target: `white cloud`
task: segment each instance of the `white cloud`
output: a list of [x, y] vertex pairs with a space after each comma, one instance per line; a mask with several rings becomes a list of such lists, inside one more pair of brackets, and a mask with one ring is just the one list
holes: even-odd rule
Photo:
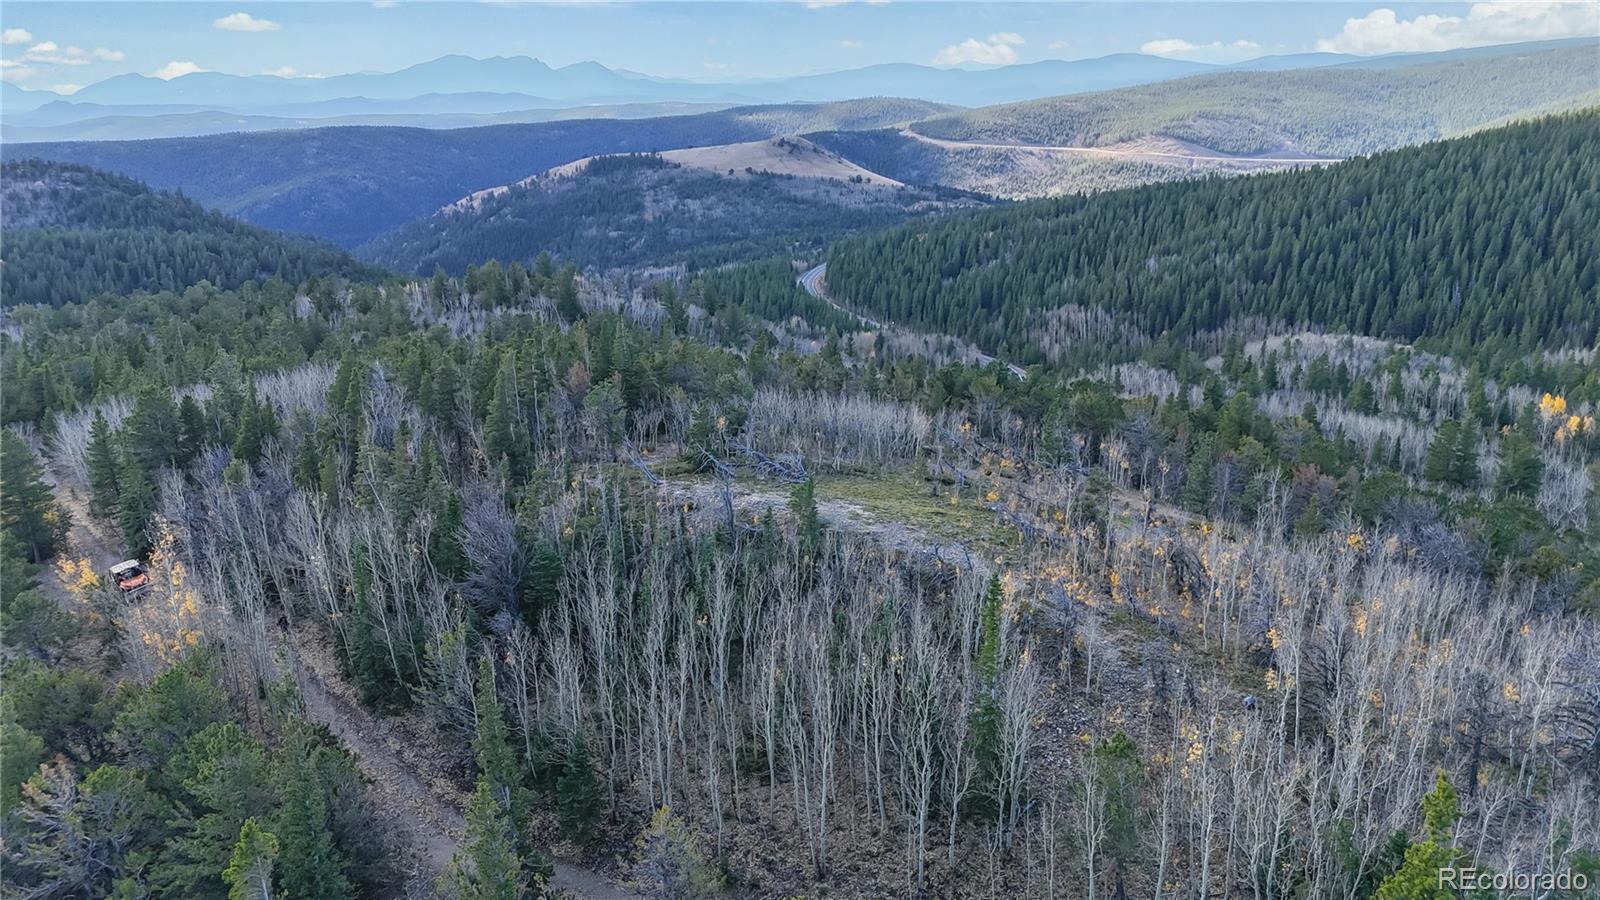
[[83, 85], [71, 83], [64, 83], [60, 84], [55, 84], [50, 86], [49, 90], [58, 94], [69, 95], [76, 93], [82, 89]]
[[97, 61], [118, 62], [124, 59], [123, 52], [104, 48], [95, 48], [91, 51], [75, 46], [61, 47], [53, 41], [45, 41], [34, 44], [23, 53], [22, 60], [35, 64], [81, 66]]
[[838, 47], [845, 49], [858, 49], [864, 46], [862, 42], [858, 40], [845, 39], [838, 42]]
[[1471, 4], [1465, 16], [1428, 14], [1402, 20], [1391, 8], [1377, 8], [1362, 17], [1348, 19], [1339, 34], [1316, 42], [1319, 51], [1369, 54], [1440, 51], [1457, 48], [1600, 34], [1600, 3], [1589, 0], [1562, 3], [1557, 0], [1490, 0]]
[[372, 5], [374, 9], [391, 9], [398, 6], [398, 2], [395, 0], [373, 0]]
[[291, 78], [297, 76], [297, 70], [291, 66], [282, 66], [277, 68], [264, 71], [260, 74], [274, 76], [282, 78]]
[[25, 29], [19, 28], [8, 28], [0, 32], [0, 44], [9, 45], [24, 44], [33, 41], [33, 35]]
[[213, 25], [217, 29], [242, 32], [262, 32], [279, 30], [281, 26], [277, 22], [265, 19], [258, 19], [245, 12], [236, 12], [214, 20]]
[[1260, 49], [1260, 45], [1252, 41], [1240, 39], [1231, 42], [1215, 41], [1203, 44], [1196, 44], [1183, 39], [1168, 38], [1149, 41], [1141, 45], [1140, 52], [1152, 55], [1172, 57], [1235, 58]]
[[1142, 53], [1157, 55], [1172, 55], [1182, 53], [1191, 52], [1197, 49], [1196, 45], [1181, 39], [1162, 39], [1146, 42], [1139, 48]]
[[11, 60], [0, 60], [0, 80], [16, 84], [35, 75], [37, 70], [31, 67], [17, 63]]
[[85, 65], [89, 63], [89, 54], [77, 47], [60, 48], [54, 41], [45, 41], [32, 46], [25, 52], [23, 59], [33, 63], [63, 65]]
[[1070, 42], [1064, 39], [1053, 41], [1048, 45], [1048, 49], [1053, 50], [1060, 50], [1068, 48], [1070, 46]]
[[711, 61], [705, 61], [702, 65], [706, 70], [717, 71], [727, 70], [733, 68], [732, 64], [728, 63], [715, 62]]
[[803, 4], [805, 8], [814, 10], [827, 8], [844, 5], [850, 2], [850, 0], [806, 0]]
[[173, 60], [149, 74], [154, 77], [164, 80], [171, 80], [182, 76], [207, 71], [194, 62], [188, 61]]
[[1013, 32], [990, 34], [985, 42], [972, 37], [960, 43], [944, 47], [932, 58], [935, 65], [955, 65], [963, 63], [974, 63], [1004, 65], [1015, 63], [1018, 55], [1013, 47], [1024, 43], [1022, 36]]

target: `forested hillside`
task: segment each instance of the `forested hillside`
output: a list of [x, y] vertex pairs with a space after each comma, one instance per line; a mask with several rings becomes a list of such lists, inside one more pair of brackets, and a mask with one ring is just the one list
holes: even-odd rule
[[128, 175], [161, 189], [178, 189], [197, 201], [260, 226], [315, 235], [351, 248], [475, 191], [513, 182], [550, 167], [592, 155], [645, 152], [748, 141], [801, 130], [890, 125], [945, 108], [917, 101], [870, 99], [812, 106], [748, 107], [697, 115], [630, 120], [584, 120], [446, 130], [386, 127], [348, 127], [136, 141], [28, 144], [27, 153], [41, 158], [83, 164]]
[[[1096, 369], [939, 366], [870, 335], [797, 335], [792, 269], [778, 262], [616, 297], [605, 285], [521, 279], [494, 265], [463, 281], [370, 285], [244, 286], [17, 310], [5, 335], [3, 472], [10, 554], [147, 554], [153, 586], [129, 599], [69, 555], [63, 587], [5, 596], [5, 641], [36, 658], [8, 662], [4, 714], [8, 889], [57, 896], [217, 897], [245, 880], [287, 896], [532, 893], [545, 885], [704, 898], [727, 894], [989, 897], [1250, 893], [1301, 884], [1310, 896], [1392, 897], [1436, 873], [1437, 859], [1522, 871], [1552, 865], [1600, 876], [1596, 786], [1600, 693], [1593, 413], [1600, 394], [1592, 352], [1529, 356], [1498, 379], [1455, 360], [1373, 340], [1307, 335], [1186, 343], [1111, 327], [1087, 335], [1133, 361]], [[406, 871], [370, 867], [377, 838], [382, 859], [442, 841], [447, 849]], [[430, 777], [401, 783], [373, 761], [411, 760]], [[40, 481], [32, 449], [46, 454], [56, 489]], [[423, 813], [466, 813], [454, 832]]]
[[0, 268], [0, 287], [6, 304], [57, 304], [82, 300], [99, 293], [178, 290], [202, 280], [230, 289], [247, 281], [277, 277], [296, 283], [316, 275], [360, 276], [377, 274], [345, 252], [313, 240], [271, 232], [206, 209], [179, 194], [155, 191], [129, 178], [76, 165], [26, 160], [6, 162], [0, 169], [0, 211], [3, 215], [4, 266]]
[[597, 157], [575, 172], [555, 172], [511, 187], [505, 192], [464, 202], [374, 239], [359, 250], [362, 256], [397, 270], [431, 273], [437, 265], [454, 274], [490, 259], [529, 264], [543, 251], [576, 264], [604, 269], [625, 265], [685, 263], [697, 268], [760, 256], [819, 254], [828, 240], [855, 231], [898, 223], [909, 217], [982, 204], [956, 192], [757, 172], [720, 173], [673, 163], [654, 155]]
[[1591, 110], [1304, 172], [1178, 183], [1025, 205], [952, 218], [840, 242], [829, 254], [828, 281], [835, 293], [856, 307], [906, 324], [951, 333], [1028, 358], [1039, 358], [1041, 318], [1051, 310], [1072, 305], [1112, 311], [1148, 334], [1191, 335], [1254, 319], [1388, 337], [1473, 353], [1495, 348], [1592, 347], [1600, 321], [1600, 163], [1592, 149], [1600, 143], [1600, 113]]
[[1596, 44], [1583, 43], [1535, 52], [1387, 69], [1344, 66], [1285, 72], [1242, 72], [1211, 74], [1118, 90], [991, 107], [915, 123], [914, 130], [930, 137], [968, 141], [1079, 146], [1105, 146], [1152, 135], [1168, 136], [1227, 153], [1301, 152], [1312, 155], [1350, 156], [1456, 135], [1522, 112], [1549, 113], [1574, 109], [1591, 102], [1600, 82]]

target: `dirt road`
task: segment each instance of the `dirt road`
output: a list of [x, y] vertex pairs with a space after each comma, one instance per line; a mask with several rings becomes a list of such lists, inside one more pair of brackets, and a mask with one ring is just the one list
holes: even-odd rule
[[[838, 310], [861, 320], [875, 329], [882, 331], [890, 327], [879, 321], [864, 314], [848, 309], [837, 302], [828, 294], [825, 281], [827, 264], [823, 263], [801, 274], [798, 279], [799, 285], [811, 295], [822, 300]], [[1006, 369], [1021, 381], [1027, 379], [1027, 372], [1022, 366], [1005, 362]], [[978, 365], [987, 366], [996, 361], [996, 357], [978, 352], [976, 356]]]
[[981, 149], [1036, 152], [1105, 157], [1137, 161], [1233, 163], [1248, 166], [1326, 165], [1344, 161], [1343, 158], [1302, 155], [1270, 156], [1246, 154], [1225, 154], [1173, 139], [1156, 139], [1133, 141], [1102, 147], [1092, 147], [947, 140], [922, 135], [909, 129], [901, 129], [901, 136], [946, 149]]
[[[353, 687], [342, 678], [330, 647], [303, 625], [278, 642], [277, 650], [305, 699], [307, 718], [327, 727], [354, 756], [359, 769], [369, 782], [368, 795], [395, 845], [391, 847], [392, 861], [404, 884], [399, 898], [432, 897], [439, 876], [447, 870], [465, 833], [463, 810], [467, 800], [442, 777], [429, 774], [410, 756], [403, 735], [360, 705]], [[59, 479], [46, 474], [57, 499], [68, 511], [73, 522], [67, 541], [71, 559], [89, 559], [99, 572], [123, 558], [120, 538], [92, 517], [84, 500]], [[633, 900], [638, 894], [587, 868], [557, 861], [552, 885], [573, 897], [594, 900]], [[57, 578], [41, 578], [41, 583], [63, 603], [68, 594]]]

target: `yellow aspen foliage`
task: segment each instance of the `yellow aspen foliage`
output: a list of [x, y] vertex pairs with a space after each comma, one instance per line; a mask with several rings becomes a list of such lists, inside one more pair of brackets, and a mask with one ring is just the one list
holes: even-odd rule
[[1541, 397], [1539, 408], [1541, 418], [1548, 421], [1566, 414], [1567, 408], [1567, 403], [1564, 397], [1557, 395], [1553, 395], [1547, 392]]

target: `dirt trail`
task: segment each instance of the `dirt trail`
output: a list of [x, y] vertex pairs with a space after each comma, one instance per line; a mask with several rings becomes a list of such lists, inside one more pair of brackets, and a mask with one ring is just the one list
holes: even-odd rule
[[[466, 799], [441, 775], [423, 771], [409, 759], [408, 748], [398, 730], [361, 706], [353, 689], [340, 675], [330, 647], [310, 630], [300, 626], [276, 647], [304, 698], [308, 718], [327, 727], [354, 755], [359, 769], [370, 782], [369, 797], [395, 845], [391, 847], [392, 860], [403, 883], [400, 898], [432, 897], [437, 880], [453, 859], [466, 830], [463, 815]], [[88, 558], [99, 572], [123, 558], [121, 539], [92, 516], [84, 499], [46, 468], [46, 477], [58, 501], [68, 510], [73, 523], [67, 539], [71, 559]], [[557, 861], [552, 886], [572, 897], [594, 900], [633, 900], [638, 894], [618, 885], [597, 871]], [[58, 578], [45, 577], [40, 581], [61, 603], [68, 597]]]
[[946, 149], [981, 149], [1035, 152], [1107, 157], [1131, 160], [1166, 161], [1191, 161], [1275, 166], [1290, 165], [1323, 165], [1342, 162], [1344, 158], [1301, 155], [1273, 156], [1223, 153], [1172, 139], [1148, 139], [1131, 141], [1103, 147], [1093, 147], [948, 140], [922, 135], [908, 128], [901, 131], [901, 136]]
[[[340, 675], [330, 647], [321, 638], [302, 627], [294, 630], [285, 650], [290, 667], [305, 701], [308, 718], [327, 726], [356, 756], [360, 767], [371, 783], [369, 794], [392, 834], [407, 845], [395, 861], [411, 888], [427, 891], [449, 866], [465, 833], [463, 810], [468, 800], [442, 774], [427, 771], [425, 753], [399, 729], [373, 715], [358, 702], [353, 689]], [[574, 896], [594, 900], [621, 900], [638, 897], [594, 870], [556, 861], [552, 885]]]

